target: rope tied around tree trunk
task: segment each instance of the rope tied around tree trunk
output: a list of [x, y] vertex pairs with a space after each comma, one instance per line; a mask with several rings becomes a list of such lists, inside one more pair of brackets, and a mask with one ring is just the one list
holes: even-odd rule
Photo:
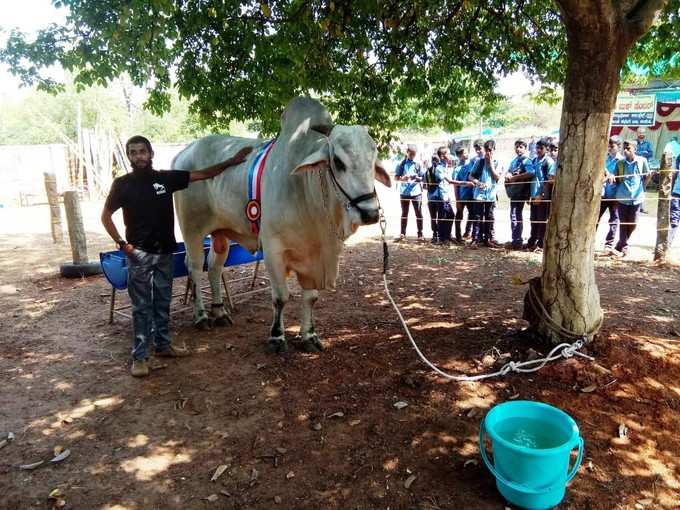
[[527, 294], [528, 299], [527, 301], [535, 317], [544, 322], [549, 329], [559, 337], [565, 337], [573, 340], [578, 339], [582, 339], [587, 343], [588, 339], [593, 337], [599, 330], [602, 324], [602, 317], [600, 317], [596, 325], [590, 332], [582, 333], [578, 333], [570, 330], [555, 321], [543, 304], [541, 297], [541, 277], [536, 277], [528, 281], [529, 287]]

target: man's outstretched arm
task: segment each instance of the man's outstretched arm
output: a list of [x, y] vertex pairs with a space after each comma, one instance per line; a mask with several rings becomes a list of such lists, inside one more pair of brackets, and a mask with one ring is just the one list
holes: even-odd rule
[[230, 158], [222, 162], [203, 169], [190, 172], [190, 182], [198, 181], [208, 179], [216, 176], [223, 172], [227, 168], [242, 163], [246, 158], [253, 148], [249, 146], [239, 150], [237, 154]]

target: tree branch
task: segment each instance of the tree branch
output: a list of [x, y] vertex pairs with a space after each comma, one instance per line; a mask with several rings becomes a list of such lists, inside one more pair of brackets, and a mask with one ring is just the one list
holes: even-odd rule
[[656, 17], [666, 4], [667, 0], [640, 0], [634, 5], [630, 11], [625, 14], [626, 23], [633, 37], [637, 39], [646, 33], [654, 21]]

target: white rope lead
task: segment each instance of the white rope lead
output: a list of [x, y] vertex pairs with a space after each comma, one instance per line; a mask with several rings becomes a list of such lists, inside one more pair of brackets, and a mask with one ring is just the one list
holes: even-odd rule
[[[571, 344], [567, 343], [562, 343], [554, 347], [546, 357], [522, 362], [517, 362], [511, 361], [503, 365], [498, 371], [491, 373], [473, 376], [463, 375], [452, 375], [440, 369], [426, 358], [417, 345], [408, 327], [402, 314], [394, 300], [390, 292], [387, 281], [387, 274], [383, 272], [383, 281], [386, 294], [390, 302], [395, 310], [406, 333], [411, 343], [422, 361], [438, 374], [448, 379], [463, 382], [473, 382], [498, 376], [503, 376], [511, 372], [522, 373], [529, 373], [538, 371], [545, 366], [548, 362], [556, 360], [560, 358], [570, 358], [576, 355], [594, 362], [594, 358], [578, 351], [583, 347], [584, 343], [583, 339], [580, 339]], [[532, 365], [539, 365], [529, 368], [524, 368]]]

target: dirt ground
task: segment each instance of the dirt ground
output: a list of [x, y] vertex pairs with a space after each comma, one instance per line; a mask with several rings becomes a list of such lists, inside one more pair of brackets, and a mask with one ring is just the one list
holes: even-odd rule
[[[480, 421], [492, 405], [515, 398], [543, 401], [560, 407], [576, 419], [586, 443], [585, 459], [560, 508], [597, 510], [680, 508], [680, 270], [676, 267], [657, 268], [646, 262], [599, 260], [596, 268], [606, 319], [601, 335], [585, 351], [596, 357], [596, 364], [577, 358], [556, 362], [533, 375], [511, 375], [482, 383], [453, 383], [436, 376], [416, 357], [381, 287], [381, 246], [375, 238], [364, 238], [345, 249], [337, 291], [324, 293], [316, 308], [317, 328], [327, 348], [323, 354], [288, 353], [277, 357], [263, 352], [271, 318], [269, 294], [265, 291], [238, 305], [234, 326], [199, 332], [192, 328], [189, 310], [173, 317], [174, 342], [192, 349], [191, 358], [153, 361], [157, 368], [143, 381], [129, 376], [130, 323], [122, 318], [108, 325], [106, 297], [111, 289], [102, 276], [68, 281], [54, 275], [54, 257], [67, 256], [64, 248], [55, 253], [46, 234], [0, 234], [0, 385], [0, 434], [12, 431], [17, 438], [0, 450], [0, 508], [50, 508], [49, 493], [58, 488], [69, 509], [451, 509], [504, 509], [506, 505], [479, 456], [477, 442]], [[423, 351], [441, 367], [453, 372], [475, 374], [493, 370], [496, 357], [508, 352], [514, 360], [527, 359], [529, 347], [546, 354], [545, 346], [531, 345], [511, 335], [526, 324], [521, 320], [524, 286], [511, 285], [512, 275], [539, 275], [539, 255], [492, 250], [447, 249], [411, 242], [391, 245], [391, 289]], [[286, 315], [287, 336], [294, 338], [300, 316], [300, 292], [294, 293]], [[51, 458], [56, 446], [70, 449], [67, 460], [28, 471], [17, 466]], [[94, 253], [111, 245], [101, 233], [88, 234]], [[221, 465], [227, 468], [215, 482], [210, 479]], [[627, 434], [619, 438], [620, 424], [627, 426]], [[393, 405], [400, 400], [409, 404], [400, 410]]]

